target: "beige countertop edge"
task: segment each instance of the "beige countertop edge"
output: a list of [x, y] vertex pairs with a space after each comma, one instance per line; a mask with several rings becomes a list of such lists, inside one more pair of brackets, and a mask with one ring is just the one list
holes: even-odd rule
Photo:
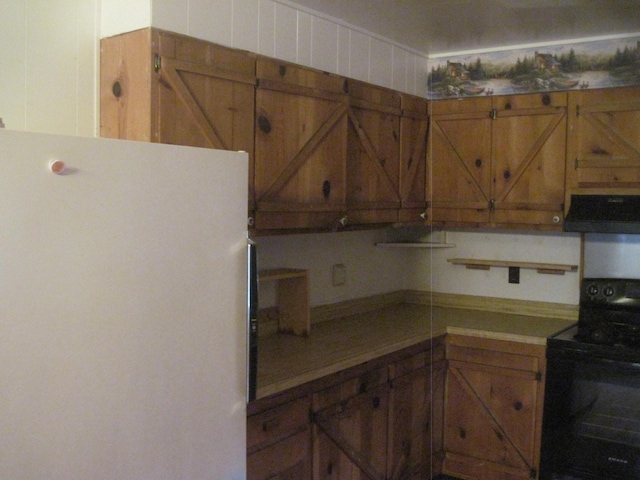
[[523, 335], [510, 333], [460, 327], [446, 326], [446, 334], [455, 334], [475, 337], [501, 340], [540, 345], [546, 345], [546, 337]]
[[266, 385], [257, 389], [257, 397], [262, 398], [306, 383], [364, 363], [382, 356], [393, 353], [431, 339], [447, 332], [440, 331], [417, 337], [415, 337], [374, 349], [367, 352], [352, 356], [292, 377]]

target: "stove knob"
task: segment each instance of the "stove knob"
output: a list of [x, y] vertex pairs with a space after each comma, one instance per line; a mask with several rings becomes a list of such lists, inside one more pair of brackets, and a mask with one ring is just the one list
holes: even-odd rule
[[603, 293], [606, 297], [610, 297], [614, 295], [614, 289], [612, 286], [608, 286], [604, 288]]
[[598, 286], [594, 284], [587, 286], [587, 292], [590, 296], [594, 296], [598, 294], [599, 292]]

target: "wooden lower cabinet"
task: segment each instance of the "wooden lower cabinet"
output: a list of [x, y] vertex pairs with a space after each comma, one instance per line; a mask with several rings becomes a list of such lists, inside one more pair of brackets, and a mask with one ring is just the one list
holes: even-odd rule
[[249, 417], [247, 421], [247, 480], [303, 480], [311, 478], [311, 432], [309, 421], [310, 397], [305, 396], [267, 409]]
[[282, 393], [252, 402], [249, 406], [247, 426], [248, 437], [247, 479], [252, 480], [421, 480], [436, 478], [441, 474], [467, 480], [523, 480], [538, 477], [539, 456], [546, 362], [544, 345], [449, 334], [425, 343], [328, 376]]
[[430, 358], [420, 354], [394, 364], [391, 376], [388, 453], [387, 462], [387, 479], [421, 480], [431, 478], [441, 471], [442, 448], [444, 385], [446, 366], [444, 359], [444, 345], [433, 348]]
[[541, 424], [544, 390], [545, 346], [456, 335], [448, 335], [446, 340], [448, 365], [446, 384], [444, 425], [444, 457], [443, 473], [465, 479], [515, 480], [537, 478], [539, 463]]
[[444, 343], [442, 337], [425, 343], [323, 378], [273, 397], [258, 400], [249, 405], [247, 479], [252, 480], [423, 480], [439, 475], [442, 452], [442, 413], [444, 394]]
[[387, 443], [388, 435], [389, 388], [385, 369], [378, 369], [316, 394], [314, 400], [314, 480], [346, 480], [385, 479]]

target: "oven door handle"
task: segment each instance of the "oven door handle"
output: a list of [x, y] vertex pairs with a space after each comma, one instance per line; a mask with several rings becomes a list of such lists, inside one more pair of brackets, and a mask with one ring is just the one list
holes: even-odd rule
[[574, 361], [598, 364], [605, 366], [615, 366], [615, 368], [623, 368], [630, 371], [640, 371], [640, 350], [633, 353], [627, 354], [620, 352], [607, 353], [590, 351], [585, 349], [547, 348], [547, 359], [559, 359], [567, 361]]

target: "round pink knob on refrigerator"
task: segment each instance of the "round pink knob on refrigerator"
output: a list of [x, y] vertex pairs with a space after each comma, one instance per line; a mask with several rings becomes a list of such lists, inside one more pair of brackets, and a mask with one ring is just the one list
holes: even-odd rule
[[63, 161], [59, 160], [52, 160], [49, 165], [51, 172], [58, 175], [62, 174], [65, 170], [65, 164]]

